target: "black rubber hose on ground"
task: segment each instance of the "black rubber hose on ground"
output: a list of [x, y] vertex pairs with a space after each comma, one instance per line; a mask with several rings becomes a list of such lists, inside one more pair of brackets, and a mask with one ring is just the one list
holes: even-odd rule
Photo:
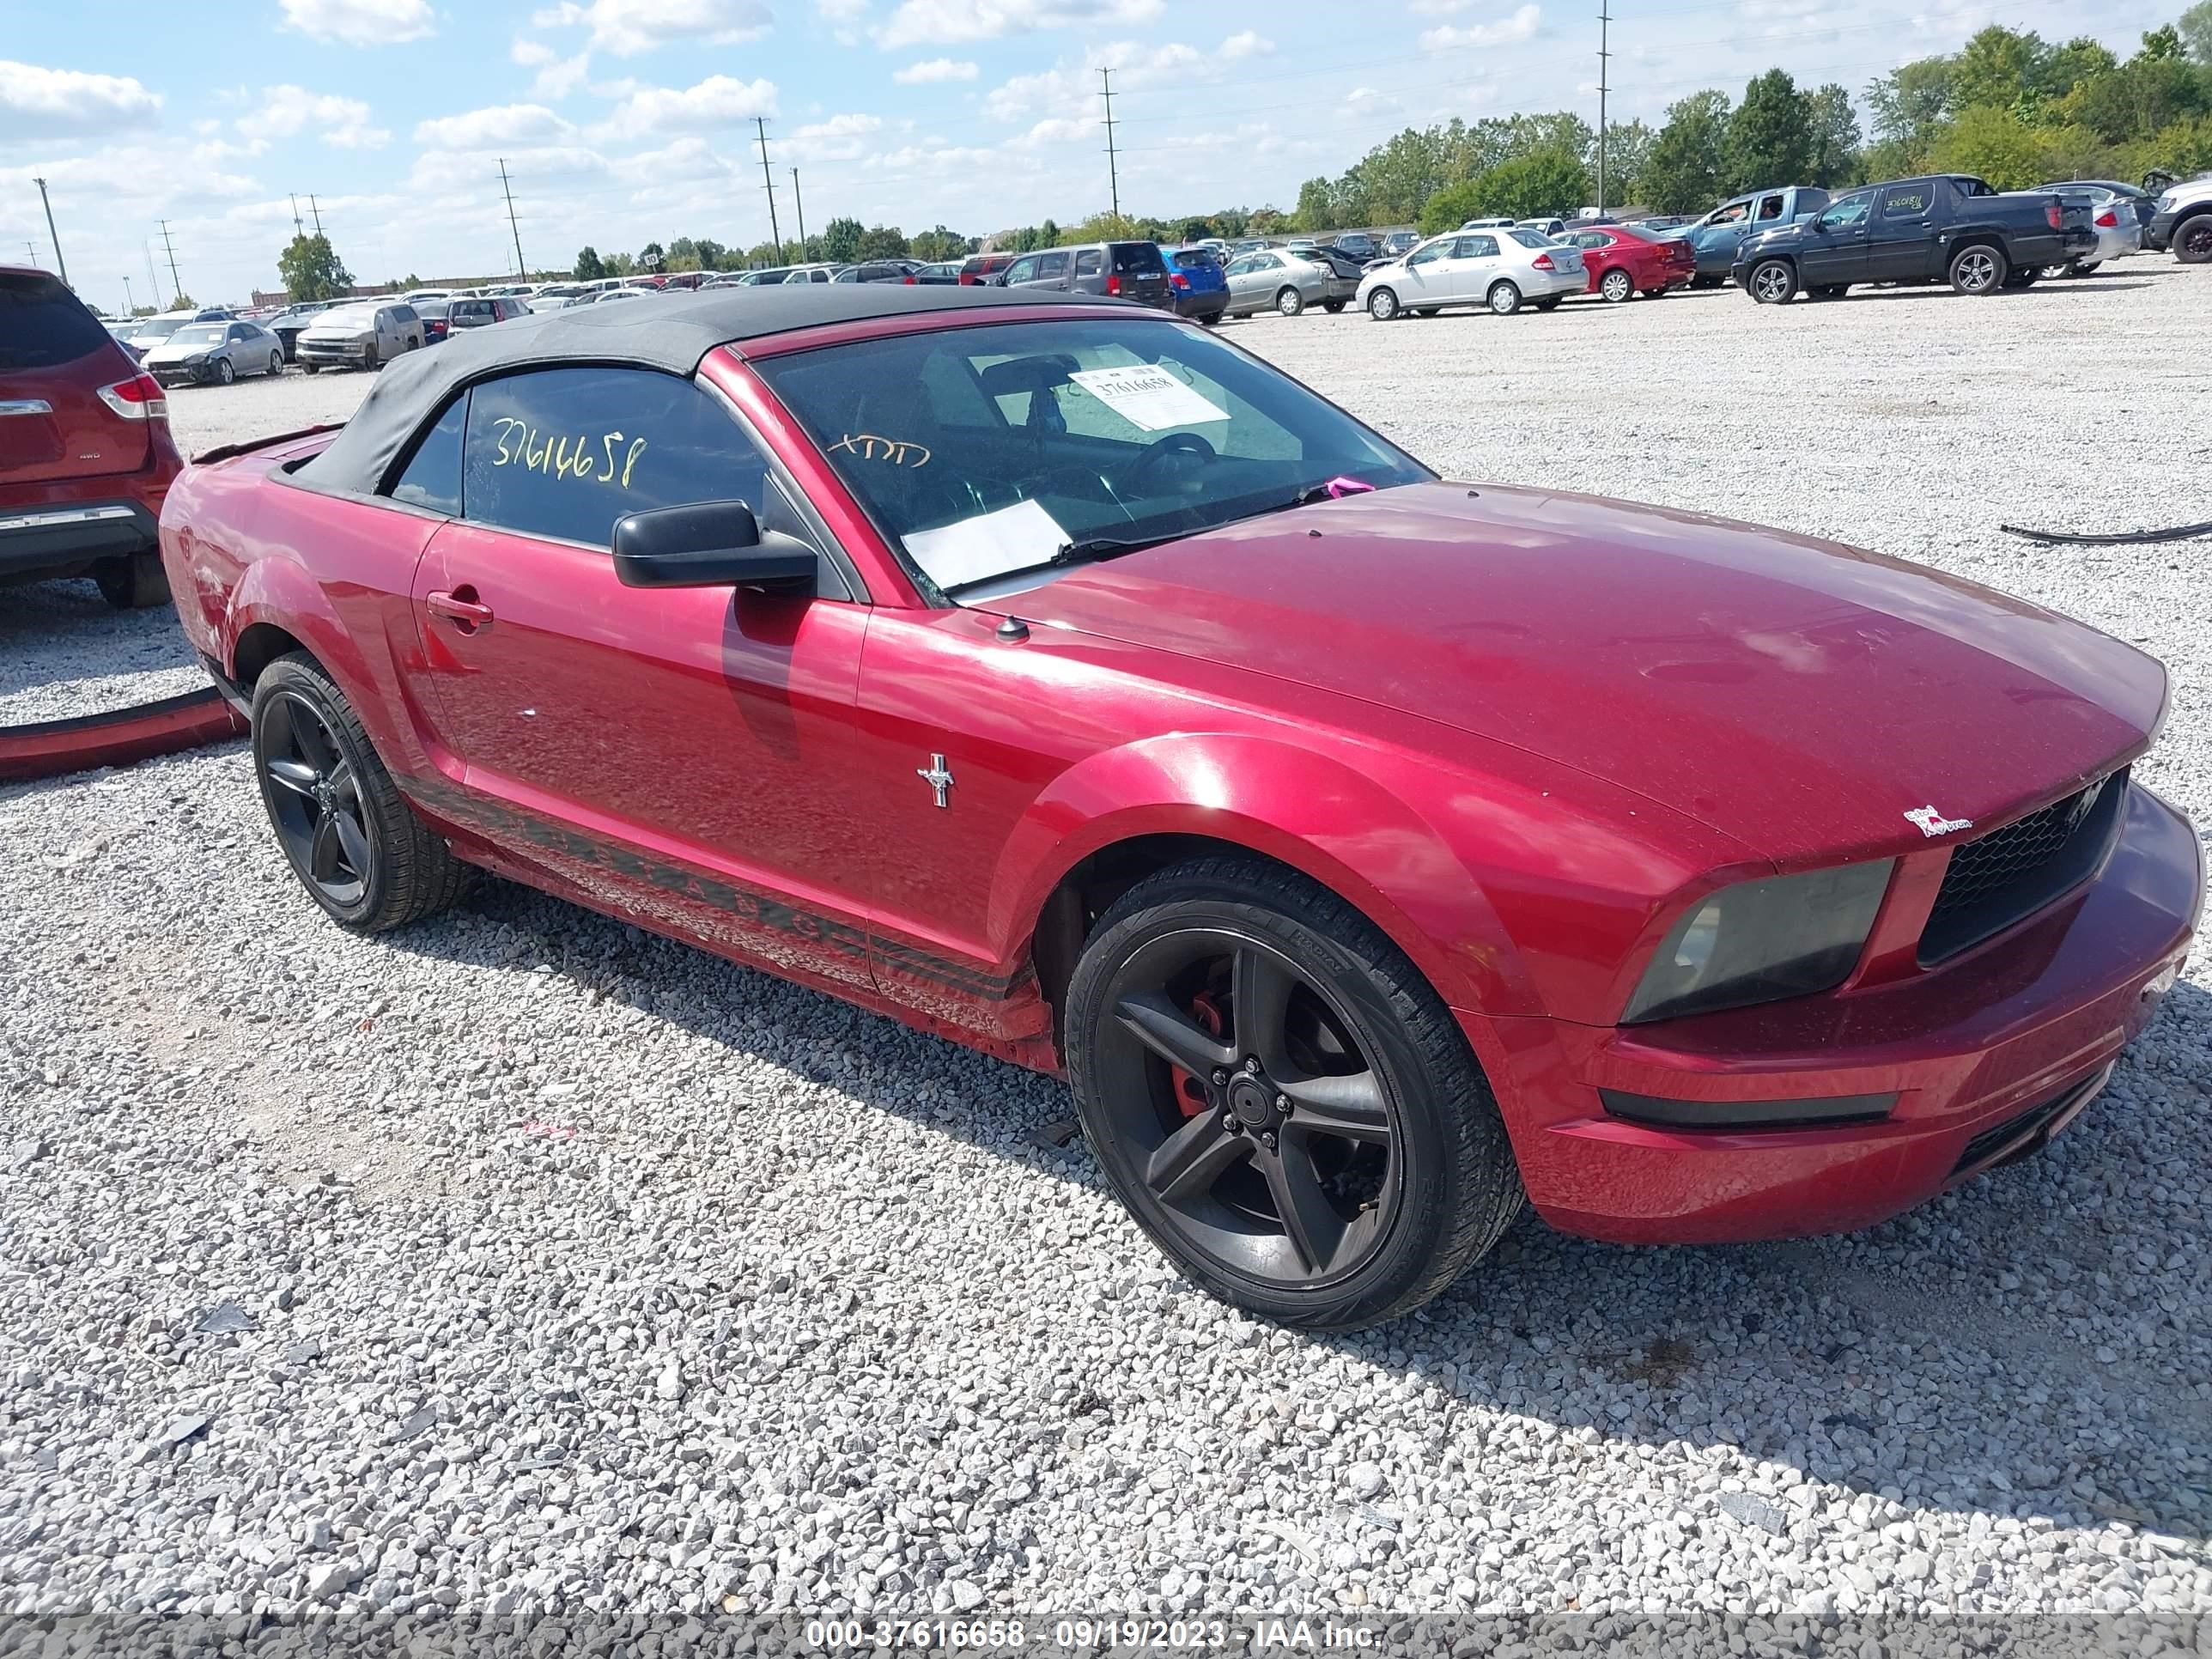
[[2093, 545], [2116, 545], [2152, 544], [2181, 540], [2212, 534], [2212, 521], [2165, 529], [2101, 534], [2045, 531], [2005, 524], [1999, 525], [2000, 532], [2044, 543]]

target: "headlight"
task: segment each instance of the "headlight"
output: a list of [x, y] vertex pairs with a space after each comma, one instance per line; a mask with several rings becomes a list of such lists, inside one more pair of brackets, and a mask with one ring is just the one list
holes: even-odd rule
[[204, 365], [208, 360], [208, 355], [204, 353], [197, 353], [188, 356], [184, 360], [187, 367]]
[[1823, 991], [1842, 982], [1856, 964], [1888, 884], [1895, 860], [1885, 860], [1742, 883], [1720, 890], [1695, 906], [1675, 924], [1656, 951], [1622, 1018], [1623, 1024], [1698, 1013]]

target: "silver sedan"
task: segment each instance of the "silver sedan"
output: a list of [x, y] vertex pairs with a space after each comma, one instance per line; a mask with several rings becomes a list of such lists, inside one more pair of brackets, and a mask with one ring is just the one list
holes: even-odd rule
[[2098, 240], [2091, 255], [2064, 264], [2043, 267], [2042, 275], [2048, 276], [2087, 275], [2106, 262], [2142, 251], [2143, 230], [2134, 201], [2104, 185], [2049, 186], [2066, 196], [2086, 195], [2089, 200], [2092, 222]]
[[283, 345], [276, 335], [251, 321], [188, 322], [145, 353], [141, 366], [164, 386], [215, 383], [228, 385], [241, 376], [258, 374], [281, 375], [284, 364]]
[[1231, 317], [1248, 316], [1268, 309], [1287, 317], [1299, 315], [1308, 306], [1322, 304], [1327, 299], [1329, 273], [1321, 266], [1281, 250], [1260, 250], [1238, 256], [1231, 261], [1224, 271], [1230, 298], [1223, 314]]

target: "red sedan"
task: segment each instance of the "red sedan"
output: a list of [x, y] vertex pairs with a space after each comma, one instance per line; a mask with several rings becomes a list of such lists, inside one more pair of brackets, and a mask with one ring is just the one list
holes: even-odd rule
[[162, 544], [189, 634], [253, 722], [253, 758], [274, 835], [313, 902], [360, 933], [410, 924], [453, 902], [480, 866], [1072, 1082], [1087, 1142], [1139, 1223], [1194, 1281], [1260, 1314], [1311, 1328], [1368, 1325], [1420, 1304], [1486, 1252], [1528, 1198], [1556, 1226], [1626, 1242], [1747, 1239], [1868, 1225], [2039, 1146], [2084, 1106], [2177, 975], [2203, 888], [2196, 836], [2179, 812], [2130, 777], [2166, 706], [2164, 671], [2124, 643], [1999, 594], [1871, 554], [1689, 514], [1443, 479], [1327, 401], [1198, 326], [1117, 303], [951, 286], [822, 285], [583, 309], [460, 337], [386, 374], [343, 432], [289, 436], [189, 471], [170, 495]]
[[1610, 303], [1623, 303], [1639, 292], [1648, 297], [1660, 297], [1676, 288], [1687, 286], [1696, 275], [1695, 252], [1685, 239], [1659, 237], [1627, 226], [1605, 225], [1568, 233], [1559, 239], [1582, 249], [1588, 277], [1587, 292], [1600, 295]]

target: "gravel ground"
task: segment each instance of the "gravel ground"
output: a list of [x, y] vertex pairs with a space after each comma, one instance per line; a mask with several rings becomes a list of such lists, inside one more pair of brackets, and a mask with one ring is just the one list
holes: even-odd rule
[[[17, 1607], [587, 1609], [1572, 1609], [2212, 1611], [2212, 1149], [2205, 1136], [2212, 994], [2201, 957], [2099, 1103], [2045, 1155], [1862, 1236], [1752, 1247], [1633, 1250], [1562, 1238], [1531, 1219], [1427, 1312], [1378, 1334], [1318, 1340], [1259, 1326], [1182, 1288], [1109, 1198], [1081, 1147], [1050, 1145], [1064, 1092], [956, 1048], [513, 887], [493, 884], [455, 915], [374, 943], [340, 934], [293, 887], [235, 744], [111, 775], [0, 791], [0, 1116], [1, 1582]], [[1834, 535], [1992, 582], [2137, 640], [2173, 669], [2173, 714], [2143, 776], [2212, 824], [2211, 544], [2104, 551], [2038, 549], [1995, 533], [2000, 518], [2095, 526], [2198, 520], [2212, 436], [2212, 402], [2174, 344], [2197, 336], [2212, 274], [2157, 260], [1979, 304], [1918, 290], [1772, 312], [1727, 291], [1513, 319], [1264, 320], [1229, 331], [1452, 471], [1665, 501]]]
[[[200, 688], [207, 684], [168, 606], [122, 614], [109, 608], [88, 578], [0, 588], [0, 726], [102, 713]], [[168, 393], [173, 431], [186, 456], [226, 443], [348, 417], [372, 380], [363, 374], [331, 373], [311, 377], [295, 370], [276, 381], [257, 376], [227, 387], [180, 387]]]

